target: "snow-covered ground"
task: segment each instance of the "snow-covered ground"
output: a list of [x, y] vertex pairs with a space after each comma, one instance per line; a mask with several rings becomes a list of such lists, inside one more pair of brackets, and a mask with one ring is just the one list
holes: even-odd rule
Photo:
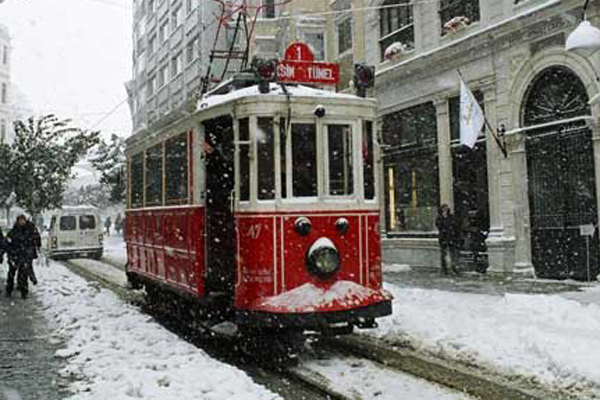
[[407, 374], [401, 374], [381, 367], [367, 360], [348, 357], [334, 358], [319, 360], [313, 360], [302, 364], [304, 368], [318, 373], [325, 379], [327, 383], [341, 393], [350, 398], [387, 400], [408, 399], [462, 400], [470, 399], [471, 397], [439, 386]]
[[[393, 343], [409, 343], [422, 351], [480, 366], [511, 375], [518, 375], [538, 381], [549, 386], [584, 394], [600, 394], [600, 285], [584, 288], [574, 286], [574, 290], [551, 295], [537, 294], [532, 295], [507, 293], [502, 295], [474, 294], [431, 289], [410, 288], [389, 284], [385, 286], [394, 296], [394, 314], [390, 317], [379, 320], [380, 327], [375, 330], [362, 331]], [[116, 239], [107, 246], [116, 259], [126, 259], [124, 246]], [[390, 268], [401, 277], [403, 272], [411, 271], [407, 265], [395, 265]], [[391, 272], [388, 264], [385, 271]]]
[[90, 284], [73, 274], [60, 264], [52, 262], [48, 268], [36, 268], [41, 284], [33, 290], [44, 305], [45, 316], [55, 325], [54, 339], [67, 341], [65, 348], [58, 351], [56, 355], [67, 359], [67, 366], [61, 373], [76, 379], [73, 388], [75, 392], [71, 399], [117, 400], [126, 399], [158, 399], [162, 400], [207, 399], [215, 400], [238, 399], [275, 399], [279, 397], [263, 387], [254, 383], [245, 373], [233, 367], [210, 358], [206, 353], [177, 337], [132, 306], [125, 304], [111, 292]]
[[[393, 343], [408, 343], [423, 351], [481, 366], [511, 375], [521, 375], [538, 381], [549, 386], [577, 393], [584, 398], [593, 394], [600, 396], [600, 306], [566, 298], [561, 295], [541, 295], [507, 294], [500, 296], [449, 292], [437, 290], [399, 287], [394, 285], [385, 286], [395, 296], [393, 316], [379, 320], [380, 328], [366, 333]], [[589, 296], [600, 296], [599, 289], [591, 289]], [[582, 294], [568, 294], [573, 297], [586, 297]]]
[[125, 266], [127, 261], [126, 246], [122, 236], [118, 235], [115, 231], [111, 236], [104, 236], [104, 245], [103, 258], [109, 262], [115, 265]]

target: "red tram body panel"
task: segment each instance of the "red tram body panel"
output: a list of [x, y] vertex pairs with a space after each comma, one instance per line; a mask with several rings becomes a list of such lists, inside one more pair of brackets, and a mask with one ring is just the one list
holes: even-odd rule
[[[165, 291], [200, 305], [211, 304], [212, 299], [220, 299], [221, 319], [233, 321], [239, 325], [270, 328], [288, 326], [322, 329], [341, 324], [365, 327], [374, 326], [374, 319], [391, 314], [391, 297], [382, 287], [379, 198], [377, 191], [376, 159], [379, 153], [373, 130], [376, 106], [373, 100], [302, 87], [273, 86], [270, 93], [262, 94], [253, 86], [205, 97], [199, 104], [198, 111], [157, 132], [138, 134], [128, 140], [128, 205], [125, 228], [128, 258], [127, 275], [132, 284]], [[313, 111], [322, 107], [327, 113]]]

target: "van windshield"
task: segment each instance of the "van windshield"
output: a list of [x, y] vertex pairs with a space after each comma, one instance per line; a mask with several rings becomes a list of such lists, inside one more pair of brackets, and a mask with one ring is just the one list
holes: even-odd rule
[[60, 219], [60, 230], [63, 231], [71, 231], [76, 229], [76, 217], [74, 216], [62, 216]]
[[82, 230], [92, 230], [96, 228], [96, 223], [95, 219], [93, 215], [81, 215], [79, 218], [79, 229]]

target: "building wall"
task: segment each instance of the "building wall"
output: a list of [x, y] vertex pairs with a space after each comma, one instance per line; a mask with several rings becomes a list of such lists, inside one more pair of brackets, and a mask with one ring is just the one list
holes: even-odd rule
[[[480, 20], [452, 34], [442, 34], [439, 3], [428, 1], [414, 1], [414, 49], [398, 55], [390, 60], [381, 60], [379, 44], [380, 9], [365, 12], [367, 61], [378, 66], [375, 93], [380, 102], [380, 114], [382, 118], [391, 113], [431, 101], [436, 107], [439, 178], [439, 202], [453, 204], [453, 180], [448, 99], [459, 94], [458, 72], [459, 68], [470, 88], [483, 92], [485, 111], [491, 126], [496, 128], [502, 125], [506, 128], [509, 157], [505, 159], [490, 135], [486, 135], [487, 169], [489, 192], [490, 235], [487, 241], [491, 271], [507, 273], [532, 273], [527, 175], [527, 163], [523, 135], [516, 133], [521, 126], [521, 108], [527, 89], [536, 75], [546, 67], [556, 65], [569, 66], [585, 84], [590, 98], [598, 92], [596, 72], [600, 62], [598, 54], [591, 58], [565, 52], [564, 47], [566, 37], [577, 26], [583, 5], [579, 1], [527, 0], [515, 4], [515, 0], [479, 0]], [[434, 232], [420, 232], [392, 237], [388, 232], [389, 238], [384, 241], [384, 254], [388, 261], [403, 262], [418, 266], [439, 266], [439, 257]], [[587, 16], [598, 26], [598, 5], [592, 4]], [[592, 106], [592, 113], [595, 118], [598, 112], [597, 106]], [[593, 129], [595, 138], [598, 132], [594, 125]], [[374, 6], [384, 1], [373, 1]]]
[[[132, 80], [126, 84], [129, 94], [129, 101], [132, 112], [134, 132], [144, 129], [152, 130], [159, 125], [168, 123], [188, 112], [191, 104], [195, 104], [201, 85], [202, 78], [206, 76], [211, 54], [219, 26], [218, 19], [223, 11], [217, 1], [191, 0], [136, 0], [133, 5], [134, 9], [134, 26], [133, 35], [134, 43]], [[228, 49], [236, 23], [235, 18], [230, 18], [228, 27], [222, 27], [216, 49], [221, 50]], [[216, 60], [212, 63], [211, 71], [213, 78], [219, 79], [224, 69], [224, 60]], [[173, 73], [173, 65], [179, 54], [181, 58], [177, 73]], [[239, 61], [233, 60], [227, 70], [239, 69]], [[225, 2], [233, 9], [243, 0]], [[159, 82], [161, 71], [166, 68], [164, 83]], [[252, 0], [248, 4], [256, 3]]]
[[11, 49], [9, 32], [6, 28], [0, 25], [0, 143], [10, 143], [12, 140], [13, 131], [12, 127], [11, 106], [11, 90], [10, 86], [11, 82]]

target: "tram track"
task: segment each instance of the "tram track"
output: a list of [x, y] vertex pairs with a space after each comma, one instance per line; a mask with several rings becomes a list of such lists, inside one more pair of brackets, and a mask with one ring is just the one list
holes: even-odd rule
[[[115, 293], [122, 300], [139, 307], [145, 313], [151, 316], [164, 327], [184, 340], [201, 349], [214, 358], [245, 371], [254, 381], [265, 386], [285, 399], [298, 400], [351, 400], [351, 398], [343, 395], [329, 387], [316, 375], [311, 375], [296, 368], [289, 368], [270, 363], [260, 363], [243, 356], [237, 346], [233, 343], [223, 343], [231, 338], [224, 336], [218, 336], [213, 333], [207, 335], [206, 328], [197, 326], [184, 326], [173, 318], [166, 315], [162, 315], [152, 312], [144, 300], [144, 294], [140, 291], [133, 291], [128, 288], [111, 281], [83, 267], [76, 262], [69, 260], [59, 262], [76, 274], [90, 282], [94, 282], [100, 286]], [[106, 265], [111, 268], [117, 267], [101, 260], [97, 261]]]
[[[553, 397], [551, 393], [539, 387], [524, 387], [521, 382], [512, 381], [501, 376], [490, 376], [477, 369], [429, 356], [408, 348], [394, 348], [376, 339], [357, 334], [342, 337], [320, 340], [318, 346], [326, 351], [343, 356], [366, 359], [383, 368], [389, 369], [401, 374], [407, 374], [455, 391], [464, 393], [472, 397], [487, 400], [533, 400]], [[240, 351], [232, 340], [224, 346], [225, 337], [216, 337], [214, 332], [208, 336], [206, 327], [198, 326], [183, 326], [171, 316], [158, 315], [147, 308], [143, 292], [133, 291], [85, 268], [72, 261], [61, 261], [71, 270], [87, 280], [96, 282], [101, 286], [112, 291], [125, 301], [137, 306], [154, 318], [166, 328], [192, 344], [204, 350], [213, 357], [243, 370], [258, 383], [262, 384], [287, 399], [322, 399], [343, 400], [361, 398], [342, 390], [336, 390], [324, 376], [302, 365], [291, 367], [284, 367], [267, 362], [263, 363], [240, 356]], [[103, 260], [96, 261], [110, 268], [123, 269]]]

